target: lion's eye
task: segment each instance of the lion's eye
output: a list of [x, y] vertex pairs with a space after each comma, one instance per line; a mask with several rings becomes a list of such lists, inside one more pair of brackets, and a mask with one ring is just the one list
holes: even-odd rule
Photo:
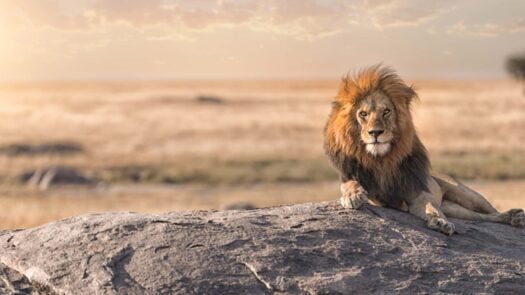
[[360, 113], [359, 111], [359, 116], [363, 118], [365, 118], [367, 116], [367, 112], [363, 111], [361, 111]]
[[385, 109], [383, 113], [383, 116], [388, 116], [391, 112], [391, 110], [389, 109]]

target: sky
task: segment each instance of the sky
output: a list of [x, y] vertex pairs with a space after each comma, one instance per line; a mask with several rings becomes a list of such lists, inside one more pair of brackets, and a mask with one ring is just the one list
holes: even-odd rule
[[178, 0], [0, 0], [0, 80], [7, 81], [29, 80], [85, 80], [224, 79], [293, 79], [338, 78], [349, 71], [380, 62], [395, 68], [404, 76], [410, 78], [471, 79], [505, 78], [504, 61], [507, 56], [525, 51], [525, 0], [360, 0]]

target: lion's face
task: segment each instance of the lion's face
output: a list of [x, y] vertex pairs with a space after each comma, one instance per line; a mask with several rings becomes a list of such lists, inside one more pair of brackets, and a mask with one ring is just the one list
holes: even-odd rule
[[366, 151], [374, 156], [382, 156], [386, 154], [390, 151], [395, 136], [396, 124], [396, 111], [393, 103], [389, 97], [377, 90], [364, 98], [356, 105], [354, 115], [358, 123], [359, 127], [360, 138], [362, 142], [366, 147]]
[[374, 66], [358, 72], [352, 76], [345, 76], [340, 85], [338, 93], [332, 105], [332, 111], [325, 127], [325, 151], [334, 157], [345, 157], [358, 161], [362, 166], [372, 169], [377, 169], [379, 174], [390, 169], [390, 173], [395, 173], [398, 164], [414, 151], [414, 147], [418, 140], [413, 123], [410, 111], [410, 106], [413, 99], [417, 98], [416, 92], [409, 86], [391, 69], [379, 66]]

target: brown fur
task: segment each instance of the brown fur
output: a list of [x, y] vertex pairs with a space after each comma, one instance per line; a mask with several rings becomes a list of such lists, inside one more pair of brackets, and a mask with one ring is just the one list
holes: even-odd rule
[[[343, 78], [338, 94], [333, 103], [333, 108], [325, 129], [325, 150], [341, 173], [343, 180], [348, 172], [341, 165], [346, 159], [354, 159], [360, 167], [369, 170], [381, 188], [382, 193], [394, 186], [398, 178], [402, 161], [412, 154], [422, 155], [422, 162], [428, 162], [425, 149], [417, 137], [410, 112], [410, 103], [417, 96], [414, 90], [405, 84], [393, 70], [377, 65], [361, 71], [355, 75]], [[361, 141], [359, 126], [354, 114], [359, 103], [368, 96], [377, 92], [383, 94], [390, 98], [395, 107], [397, 118], [397, 127], [391, 149], [384, 157], [375, 157], [367, 152]], [[428, 174], [428, 167], [422, 167], [421, 174]]]
[[[333, 103], [332, 111], [325, 128], [325, 151], [341, 176], [341, 203], [344, 207], [357, 209], [368, 201], [406, 211], [427, 221], [428, 227], [450, 235], [454, 232], [454, 225], [448, 221], [447, 217], [463, 218], [472, 220], [508, 223], [514, 226], [525, 226], [525, 215], [522, 209], [513, 209], [503, 213], [497, 212], [484, 197], [463, 185], [445, 178], [431, 175], [427, 152], [416, 134], [410, 111], [410, 104], [417, 95], [411, 87], [405, 84], [397, 74], [389, 68], [377, 65], [359, 72], [355, 75], [343, 78], [338, 94]], [[388, 149], [378, 149], [386, 145]]]
[[[345, 77], [341, 83], [339, 92], [334, 103], [335, 106], [326, 128], [325, 146], [331, 150], [340, 150], [349, 155], [356, 157], [360, 163], [374, 171], [380, 173], [378, 176], [390, 179], [395, 175], [398, 165], [402, 159], [412, 152], [415, 143], [417, 148], [424, 148], [415, 141], [415, 131], [410, 112], [410, 102], [417, 96], [413, 89], [405, 84], [391, 69], [374, 66], [359, 73], [354, 77]], [[377, 159], [369, 154], [360, 143], [358, 128], [355, 120], [349, 118], [354, 113], [354, 109], [359, 100], [376, 91], [383, 92], [394, 101], [399, 119], [399, 128], [402, 132], [396, 140], [396, 144], [386, 158]]]

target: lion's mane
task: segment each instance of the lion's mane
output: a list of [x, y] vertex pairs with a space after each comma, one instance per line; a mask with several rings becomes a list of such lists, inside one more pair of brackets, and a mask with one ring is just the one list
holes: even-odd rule
[[[373, 196], [388, 206], [399, 208], [403, 200], [408, 201], [423, 190], [427, 190], [427, 182], [430, 166], [426, 150], [417, 136], [410, 111], [410, 105], [413, 99], [417, 98], [416, 92], [409, 86], [391, 69], [380, 65], [376, 65], [343, 78], [337, 95], [332, 105], [332, 110], [325, 128], [325, 140], [324, 145], [326, 153], [340, 173], [342, 181], [356, 180]], [[386, 155], [379, 157], [369, 154], [361, 142], [359, 126], [355, 113], [359, 102], [373, 92], [381, 92], [390, 98], [394, 104], [397, 115], [397, 127], [395, 131], [391, 149]]]

